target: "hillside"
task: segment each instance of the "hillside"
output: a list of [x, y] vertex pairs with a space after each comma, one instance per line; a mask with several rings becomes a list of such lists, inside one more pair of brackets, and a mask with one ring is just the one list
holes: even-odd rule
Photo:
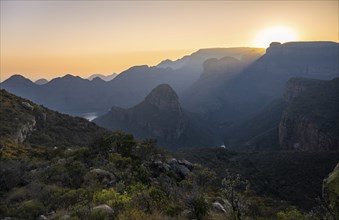
[[288, 104], [282, 115], [282, 116], [279, 126], [279, 143], [282, 148], [290, 150], [292, 149], [313, 151], [328, 150], [339, 150], [339, 77], [330, 81], [314, 81], [307, 79], [292, 79], [288, 82], [285, 99]]
[[[282, 97], [284, 91], [285, 85], [290, 78], [297, 77], [311, 78], [325, 80], [330, 80], [339, 76], [338, 63], [338, 43], [332, 42], [292, 42], [282, 44], [273, 42], [264, 55], [252, 63], [236, 74], [230, 75], [227, 66], [217, 74], [213, 74], [214, 68], [205, 68], [204, 73], [201, 78], [190, 87], [186, 92], [181, 95], [182, 106], [189, 111], [200, 113], [205, 117], [211, 126], [214, 126], [215, 130], [225, 130], [233, 125], [241, 123], [244, 118], [250, 117], [258, 113], [262, 110], [274, 100]], [[215, 64], [220, 66], [222, 62], [220, 61]]]
[[155, 88], [148, 94], [144, 100], [132, 108], [126, 109], [114, 107], [106, 114], [95, 119], [94, 122], [99, 125], [114, 131], [119, 130], [135, 135], [138, 138], [145, 138], [156, 139], [159, 144], [172, 150], [176, 148], [198, 145], [213, 146], [213, 140], [208, 135], [208, 129], [201, 129], [197, 123], [189, 113], [184, 111], [181, 107], [178, 96], [170, 86], [166, 84], [161, 84]]
[[76, 117], [76, 118], [50, 110], [42, 106], [36, 104], [30, 101], [13, 95], [4, 90], [0, 90], [0, 102], [1, 100], [0, 117], [1, 121], [0, 128], [0, 138], [3, 140], [7, 138], [15, 140], [16, 143], [26, 143], [35, 146], [44, 145], [42, 146], [57, 147], [65, 147], [88, 146], [92, 141], [101, 136], [109, 133], [108, 131], [82, 118]]
[[214, 170], [219, 178], [223, 178], [225, 169], [229, 169], [233, 172], [238, 173], [250, 181], [251, 185], [258, 194], [268, 196], [280, 200], [286, 201], [303, 209], [309, 209], [317, 204], [315, 199], [322, 196], [322, 187], [323, 181], [327, 176], [331, 172], [338, 162], [339, 152], [286, 152], [282, 151], [270, 152], [234, 152], [226, 150], [222, 148], [206, 148], [204, 149], [194, 149], [179, 151], [175, 153], [176, 157], [181, 158], [183, 157], [190, 161], [200, 164]]
[[[244, 218], [282, 219], [278, 216], [308, 217], [315, 215], [325, 217], [330, 213], [320, 205], [315, 207], [316, 212], [303, 212], [291, 205], [296, 205], [302, 209], [309, 210], [320, 190], [319, 185], [320, 179], [326, 177], [336, 160], [336, 155], [327, 153], [262, 153], [232, 153], [221, 148], [189, 151], [178, 153], [178, 160], [162, 149], [152, 140], [137, 141], [130, 135], [119, 132], [111, 133], [83, 119], [73, 117], [49, 110], [30, 101], [1, 90], [0, 114], [1, 118], [0, 134], [0, 218], [35, 219], [128, 219], [132, 220], [147, 219], [234, 219], [234, 215]], [[166, 109], [179, 110], [173, 93], [168, 93], [167, 99], [173, 102], [162, 103], [156, 93], [148, 96], [147, 101], [160, 107], [165, 105]], [[159, 90], [166, 91], [171, 88], [163, 84]], [[187, 161], [186, 157], [207, 167]]]
[[279, 150], [277, 149], [307, 151], [338, 151], [339, 125], [339, 89], [338, 78], [331, 80], [320, 80], [304, 78], [291, 78], [286, 84], [283, 97], [274, 101], [262, 110], [250, 117], [235, 125], [229, 127], [225, 132], [225, 142], [230, 147], [234, 149]]
[[[192, 218], [207, 214], [212, 198], [207, 199], [206, 193], [216, 189], [209, 186], [205, 194], [200, 192], [202, 187], [206, 189], [205, 185], [198, 183], [195, 179], [214, 174], [198, 165], [194, 165], [185, 160], [177, 160], [149, 140], [138, 142], [132, 136], [118, 132], [112, 133], [85, 120], [58, 113], [37, 105], [30, 101], [1, 90], [0, 160], [0, 218], [37, 219], [113, 219], [147, 219], [152, 216], [175, 218], [179, 216]], [[198, 207], [190, 202], [201, 201], [203, 205], [199, 212], [194, 210]], [[188, 189], [185, 185], [194, 183], [195, 187]], [[180, 191], [186, 194], [176, 194]], [[182, 213], [187, 209], [189, 213]]]

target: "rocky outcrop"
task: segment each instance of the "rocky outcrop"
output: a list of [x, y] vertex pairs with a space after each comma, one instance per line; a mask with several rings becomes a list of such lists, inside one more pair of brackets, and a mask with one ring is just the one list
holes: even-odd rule
[[222, 204], [218, 202], [214, 202], [213, 204], [212, 202], [212, 207], [215, 211], [225, 213], [227, 212], [223, 205]]
[[30, 117], [25, 123], [20, 126], [19, 127], [16, 134], [14, 135], [14, 139], [17, 143], [21, 143], [25, 141], [28, 136], [35, 130], [36, 126], [36, 121], [34, 117]]
[[91, 210], [95, 211], [99, 211], [104, 212], [109, 214], [113, 213], [113, 209], [109, 206], [105, 204], [101, 204], [103, 205], [99, 205], [92, 208], [94, 209]]
[[31, 101], [16, 96], [1, 89], [0, 92], [0, 101], [1, 105], [0, 112], [1, 117], [0, 130], [0, 138], [5, 137], [11, 138], [18, 143], [25, 143], [53, 147], [65, 147], [88, 146], [95, 139], [99, 136], [110, 133], [108, 130], [101, 128], [86, 120], [78, 117], [76, 118], [53, 111], [36, 104]]
[[299, 56], [304, 55], [306, 56], [315, 55], [315, 54], [319, 56], [324, 55], [328, 56], [329, 55], [338, 55], [338, 50], [337, 52], [338, 47], [337, 43], [333, 42], [323, 42], [319, 41], [321, 42], [290, 42], [282, 44], [278, 42], [272, 42], [269, 47], [268, 49], [267, 47], [266, 54], [267, 54], [271, 56], [282, 56], [297, 55]]
[[311, 89], [317, 86], [323, 82], [324, 81], [314, 79], [296, 78], [291, 78], [286, 84], [283, 96], [284, 100], [288, 103], [292, 101], [292, 100], [300, 95], [300, 93], [304, 92], [306, 90]]
[[301, 79], [291, 79], [287, 84], [284, 98], [287, 104], [287, 106], [284, 111], [279, 126], [279, 143], [282, 148], [286, 150], [319, 151], [324, 151], [339, 150], [339, 135], [338, 131], [339, 123], [339, 78], [333, 79], [335, 80], [328, 81]]
[[330, 207], [332, 207], [334, 212], [339, 216], [339, 199], [338, 201], [339, 195], [339, 162], [334, 169], [323, 182], [323, 187], [322, 192], [324, 200], [327, 202]]
[[178, 160], [174, 158], [173, 158], [165, 162], [163, 162], [159, 160], [153, 162], [153, 165], [160, 173], [171, 172], [175, 173], [180, 179], [184, 179], [190, 174], [194, 167], [192, 163], [191, 163], [186, 160]]
[[151, 92], [144, 100], [144, 101], [129, 109], [125, 109], [117, 107], [113, 107], [110, 112], [105, 115], [94, 120], [97, 124], [113, 130], [122, 130], [133, 134], [138, 137], [147, 138], [154, 138], [168, 142], [177, 140], [182, 136], [185, 131], [187, 122], [183, 111], [180, 105], [178, 96], [170, 86], [166, 84], [161, 84], [151, 91]]
[[339, 150], [339, 141], [337, 136], [333, 136], [329, 134], [322, 132], [321, 128], [319, 128], [318, 124], [310, 119], [304, 118], [290, 118], [288, 113], [284, 113], [281, 120], [279, 127], [279, 139], [280, 145], [283, 149], [288, 150], [314, 151], [322, 151]]

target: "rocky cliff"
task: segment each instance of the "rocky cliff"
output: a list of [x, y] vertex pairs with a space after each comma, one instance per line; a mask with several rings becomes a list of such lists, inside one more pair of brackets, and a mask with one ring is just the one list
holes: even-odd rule
[[4, 90], [0, 90], [0, 140], [11, 139], [18, 143], [28, 143], [32, 145], [39, 146], [42, 144], [45, 146], [54, 147], [67, 147], [86, 146], [99, 136], [110, 133], [108, 130], [101, 128], [86, 120], [81, 118], [74, 118], [67, 115], [52, 111], [42, 106], [37, 105], [30, 101], [11, 94]]
[[200, 135], [196, 136], [197, 132], [196, 126], [193, 126], [188, 116], [181, 107], [178, 97], [174, 90], [167, 84], [161, 84], [152, 90], [142, 102], [131, 108], [125, 109], [117, 107], [113, 107], [108, 113], [94, 120], [94, 122], [101, 126], [114, 130], [121, 130], [130, 133], [139, 138], [148, 138], [157, 139], [162, 146], [171, 147], [188, 144], [192, 145], [198, 140], [202, 139], [202, 136], [208, 136], [206, 135]]
[[330, 81], [312, 80], [299, 78], [301, 79], [291, 79], [287, 84], [284, 97], [287, 104], [287, 106], [283, 112], [279, 127], [279, 143], [282, 149], [289, 150], [316, 151], [339, 150], [339, 135], [338, 131], [339, 123], [339, 78]]
[[339, 162], [334, 169], [323, 182], [323, 187], [322, 191], [323, 195], [322, 195], [324, 199], [329, 207], [333, 208], [333, 214], [337, 214], [335, 215], [339, 216], [339, 199], [338, 201], [339, 195]]
[[98, 124], [113, 130], [121, 130], [132, 133], [138, 137], [150, 137], [170, 141], [180, 138], [184, 131], [186, 124], [184, 114], [179, 102], [178, 96], [170, 86], [166, 84], [161, 84], [152, 90], [150, 94], [144, 99], [144, 101], [129, 109], [125, 109], [117, 107], [113, 107], [107, 114], [94, 120], [94, 122]]

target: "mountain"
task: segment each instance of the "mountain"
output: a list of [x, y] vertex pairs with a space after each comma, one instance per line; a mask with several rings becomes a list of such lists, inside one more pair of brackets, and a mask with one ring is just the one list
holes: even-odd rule
[[[200, 216], [205, 216], [219, 214], [214, 210], [208, 211], [215, 199], [207, 200], [207, 195], [215, 189], [207, 184], [214, 182], [212, 175], [208, 181], [199, 181], [199, 178], [210, 175], [211, 171], [191, 163], [186, 160], [178, 160], [174, 158], [167, 152], [159, 148], [151, 141], [138, 142], [133, 136], [119, 132], [113, 133], [81, 118], [77, 118], [55, 112], [38, 105], [32, 102], [9, 93], [4, 90], [0, 90], [1, 103], [0, 108], [1, 117], [0, 132], [0, 219], [65, 219], [69, 218], [82, 219], [137, 219], [141, 216], [145, 219], [152, 219], [155, 214], [157, 219], [176, 218], [182, 215], [190, 219]], [[203, 205], [202, 211], [194, 211], [198, 205], [191, 204], [200, 201]], [[187, 189], [186, 184], [189, 181], [195, 184], [194, 188]], [[190, 210], [188, 214], [183, 211]]]
[[95, 119], [94, 122], [101, 126], [114, 130], [121, 130], [128, 133], [131, 133], [139, 138], [148, 138], [155, 139], [163, 146], [173, 149], [180, 146], [182, 147], [193, 146], [196, 144], [202, 145], [213, 145], [213, 143], [208, 137], [208, 133], [203, 134], [195, 125], [190, 116], [181, 108], [178, 97], [174, 90], [167, 84], [161, 84], [151, 91], [142, 102], [131, 108], [125, 109], [118, 107], [114, 107], [106, 114]]
[[47, 107], [55, 110], [74, 115], [78, 115], [83, 112], [99, 112], [106, 101], [104, 98], [105, 93], [103, 89], [106, 82], [102, 80], [96, 80], [90, 81], [86, 79], [83, 79], [77, 76], [68, 75], [62, 77], [54, 78], [46, 84], [40, 85], [36, 85], [29, 80], [21, 76], [15, 75], [11, 77], [2, 83], [1, 84], [1, 88], [17, 95], [31, 100], [39, 104], [42, 104]]
[[34, 83], [38, 85], [42, 85], [48, 83], [48, 80], [43, 78], [36, 80]]
[[[233, 71], [232, 75], [226, 66], [218, 70], [219, 74], [212, 74], [215, 70], [205, 63], [204, 71], [199, 80], [192, 85], [189, 89], [180, 96], [182, 105], [188, 111], [200, 113], [216, 130], [221, 130], [220, 134], [231, 126], [238, 124], [262, 110], [274, 100], [278, 98], [282, 97], [285, 85], [288, 80], [293, 77], [302, 77], [329, 80], [339, 76], [338, 63], [338, 43], [332, 42], [292, 42], [283, 44], [277, 43], [272, 43], [263, 56], [248, 65], [244, 65], [240, 71]], [[214, 59], [215, 64], [222, 66], [223, 61], [216, 62]]]
[[244, 57], [252, 56], [258, 58], [263, 55], [265, 49], [261, 48], [236, 47], [234, 48], [213, 48], [201, 49], [189, 55], [187, 55], [177, 60], [173, 61], [168, 59], [163, 61], [156, 66], [158, 67], [165, 68], [169, 67], [173, 69], [190, 69], [194, 72], [202, 73], [203, 69], [203, 64], [206, 60], [214, 58], [216, 59], [220, 59], [224, 57], [232, 57], [240, 60]]
[[95, 124], [78, 117], [76, 118], [50, 110], [42, 106], [40, 106], [30, 101], [11, 94], [4, 90], [0, 90], [0, 96], [1, 104], [0, 113], [1, 117], [0, 132], [0, 139], [11, 139], [18, 143], [26, 143], [35, 146], [42, 145], [52, 147], [65, 147], [86, 146], [98, 137], [109, 133], [108, 131], [95, 125]]
[[118, 74], [114, 73], [113, 74], [105, 76], [106, 75], [100, 74], [94, 74], [88, 77], [87, 80], [88, 78], [91, 82], [94, 78], [98, 77], [105, 81], [110, 81], [115, 78]]
[[[61, 114], [9, 93], [4, 90], [0, 90], [0, 210], [0, 218], [5, 219], [109, 219], [232, 219], [238, 215], [245, 219], [274, 219], [278, 216], [288, 216], [284, 219], [306, 219], [310, 216], [323, 219], [337, 209], [331, 205], [336, 204], [335, 189], [338, 173], [336, 168], [323, 183], [324, 197], [330, 206], [317, 206], [315, 198], [321, 195], [321, 186], [324, 179], [337, 162], [337, 152], [280, 152], [238, 153], [219, 148], [185, 150], [177, 153], [178, 160], [171, 154], [160, 148], [151, 140], [138, 141], [130, 135], [119, 132], [112, 133], [84, 119]], [[176, 113], [173, 124], [177, 124], [178, 120], [183, 114], [176, 93], [167, 85], [159, 85], [140, 105], [139, 110], [154, 108], [153, 113]], [[193, 136], [196, 140], [206, 133], [199, 133]], [[235, 201], [242, 209], [232, 208]], [[189, 162], [186, 158], [204, 165]], [[153, 126], [162, 122], [152, 121]]]
[[275, 100], [269, 105], [259, 112], [240, 123], [232, 126], [226, 130], [225, 142], [230, 146], [239, 149], [243, 148], [261, 150], [263, 149], [270, 150], [274, 149], [308, 151], [339, 151], [339, 145], [339, 77], [332, 80], [320, 80], [305, 78], [291, 78], [286, 84], [283, 97]]
[[288, 81], [284, 97], [288, 107], [284, 110], [279, 126], [279, 143], [282, 148], [288, 150], [318, 151], [331, 150], [339, 151], [339, 78], [336, 78], [330, 81], [325, 81], [305, 79], [292, 79]]
[[[233, 54], [238, 57], [243, 56], [255, 56], [258, 58], [260, 54], [257, 49], [247, 48], [233, 48], [229, 49], [206, 49], [199, 51], [192, 55], [192, 60], [197, 59], [194, 64], [190, 62], [177, 68], [159, 66], [151, 67], [145, 65], [132, 67], [122, 72], [113, 79], [107, 82], [99, 77], [94, 78], [90, 80], [70, 75], [60, 77], [53, 79], [48, 83], [41, 86], [35, 85], [28, 85], [18, 84], [15, 76], [9, 78], [1, 84], [1, 88], [45, 106], [55, 110], [74, 115], [81, 115], [84, 113], [90, 113], [95, 112], [101, 114], [108, 111], [112, 105], [126, 108], [131, 107], [142, 101], [153, 88], [160, 84], [168, 84], [180, 95], [196, 81], [202, 73], [201, 69], [205, 59], [218, 57], [222, 54]], [[219, 52], [224, 50], [227, 52]]]

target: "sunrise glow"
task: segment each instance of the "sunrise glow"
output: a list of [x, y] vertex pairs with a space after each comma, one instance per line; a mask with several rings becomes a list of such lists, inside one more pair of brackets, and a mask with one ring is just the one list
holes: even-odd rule
[[159, 1], [52, 1], [0, 1], [1, 55], [1, 67], [0, 81], [6, 79], [15, 73], [20, 73], [32, 79], [46, 78], [50, 79], [70, 73], [78, 76], [86, 77], [94, 73], [110, 74], [114, 72], [119, 73], [135, 65], [155, 65], [165, 59], [178, 59], [202, 48], [251, 47], [267, 47], [273, 41], [285, 42], [290, 41], [338, 41], [338, 1]]
[[255, 40], [254, 45], [256, 47], [262, 47], [267, 48], [271, 42], [278, 42], [283, 43], [293, 41], [297, 41], [298, 37], [295, 31], [290, 28], [282, 26], [276, 26], [278, 27], [273, 27], [265, 29], [262, 32], [261, 30]]

